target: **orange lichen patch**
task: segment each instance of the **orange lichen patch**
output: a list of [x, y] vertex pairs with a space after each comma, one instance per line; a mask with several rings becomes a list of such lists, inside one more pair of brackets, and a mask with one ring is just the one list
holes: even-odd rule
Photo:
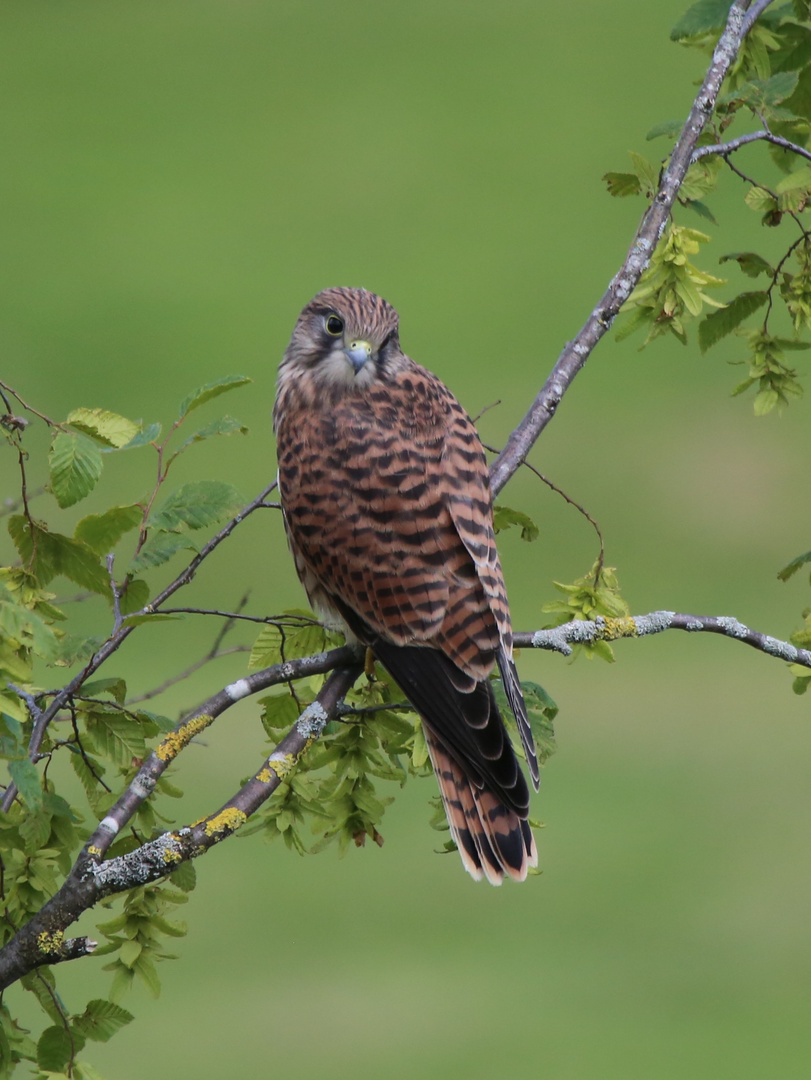
[[222, 833], [233, 833], [247, 821], [247, 815], [242, 811], [234, 807], [227, 807], [206, 821], [204, 828], [207, 835], [212, 836]]
[[197, 735], [213, 722], [214, 717], [207, 714], [202, 714], [188, 720], [176, 730], [167, 735], [155, 749], [156, 756], [163, 761], [172, 761], [182, 749]]
[[63, 931], [58, 931], [51, 933], [44, 931], [37, 935], [37, 944], [40, 951], [43, 955], [50, 956], [60, 956], [64, 948], [65, 937]]

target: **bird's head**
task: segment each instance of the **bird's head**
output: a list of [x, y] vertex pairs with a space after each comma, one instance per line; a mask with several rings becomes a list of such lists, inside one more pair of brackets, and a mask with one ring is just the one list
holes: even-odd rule
[[379, 379], [384, 379], [402, 356], [398, 334], [398, 315], [394, 308], [379, 296], [360, 288], [335, 287], [320, 292], [303, 310], [298, 319], [280, 368], [280, 387], [286, 379], [306, 377], [316, 389], [328, 390], [333, 395], [356, 389], [364, 389]]

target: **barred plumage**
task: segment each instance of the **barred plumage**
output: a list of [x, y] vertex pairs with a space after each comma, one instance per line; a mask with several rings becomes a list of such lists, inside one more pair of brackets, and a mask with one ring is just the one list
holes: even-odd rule
[[280, 490], [288, 539], [300, 577], [314, 609], [370, 647], [420, 713], [452, 834], [471, 876], [499, 884], [505, 873], [520, 881], [538, 858], [527, 818], [529, 793], [487, 680], [498, 663], [536, 789], [540, 773], [512, 654], [512, 632], [504, 582], [495, 543], [486, 462], [476, 430], [459, 403], [438, 378], [406, 357], [400, 348], [397, 313], [385, 300], [362, 289], [334, 288], [318, 294], [301, 312], [279, 371], [274, 420], [278, 449]]

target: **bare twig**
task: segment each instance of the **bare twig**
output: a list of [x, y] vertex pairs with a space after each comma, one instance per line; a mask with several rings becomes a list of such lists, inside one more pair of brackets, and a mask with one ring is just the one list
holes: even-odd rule
[[660, 181], [659, 188], [638, 229], [626, 258], [604, 294], [575, 338], [566, 345], [528, 412], [510, 436], [503, 450], [490, 469], [491, 488], [497, 494], [511, 477], [555, 412], [563, 396], [599, 341], [607, 331], [646, 268], [664, 229], [700, 136], [712, 112], [723, 81], [752, 22], [767, 7], [770, 0], [760, 0], [753, 6], [748, 19], [745, 14], [750, 7], [749, 0], [735, 0], [730, 9], [726, 25], [715, 48], [711, 63]]
[[[17, 391], [4, 382], [0, 380], [0, 388], [13, 396], [18, 401], [22, 408], [36, 416], [45, 422], [49, 427], [58, 429], [65, 430], [65, 426], [54, 421], [28, 404], [24, 400]], [[3, 399], [7, 402], [4, 394]]]
[[690, 163], [694, 163], [708, 156], [715, 155], [727, 157], [744, 146], [757, 141], [766, 141], [771, 143], [807, 159], [811, 161], [811, 151], [765, 129], [760, 131], [753, 132], [742, 135], [725, 143], [704, 145], [693, 152]]
[[114, 570], [114, 553], [109, 553], [106, 557], [106, 566], [111, 589], [114, 618], [113, 633], [117, 633], [120, 629], [122, 624], [122, 618], [120, 601], [121, 599], [121, 591], [115, 579]]

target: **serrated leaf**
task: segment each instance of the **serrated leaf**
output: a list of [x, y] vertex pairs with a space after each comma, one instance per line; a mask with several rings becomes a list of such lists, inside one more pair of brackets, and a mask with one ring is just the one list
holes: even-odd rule
[[625, 197], [641, 193], [641, 184], [638, 177], [634, 173], [614, 172], [608, 172], [601, 177], [607, 186], [608, 193], [615, 197]]
[[262, 724], [271, 740], [277, 738], [279, 730], [291, 727], [297, 720], [299, 716], [299, 711], [294, 698], [288, 693], [282, 693], [269, 696], [261, 700], [262, 710]]
[[539, 528], [527, 514], [496, 503], [493, 509], [494, 531], [498, 533], [514, 526], [521, 526], [521, 539], [530, 542], [536, 540], [540, 534]]
[[126, 697], [127, 689], [126, 681], [122, 678], [105, 678], [92, 681], [84, 684], [81, 689], [82, 696], [87, 697], [96, 697], [101, 694], [109, 693], [118, 704], [123, 704]]
[[556, 745], [553, 722], [558, 712], [558, 706], [542, 686], [534, 682], [522, 681], [521, 687], [536, 748], [539, 763], [543, 764], [556, 750]]
[[744, 197], [744, 201], [752, 210], [763, 212], [763, 211], [770, 212], [777, 209], [777, 203], [775, 199], [769, 192], [762, 188], [756, 186], [749, 189]]
[[80, 408], [72, 411], [67, 418], [67, 423], [81, 432], [112, 448], [120, 448], [126, 445], [140, 433], [140, 425], [117, 414], [103, 409], [94, 409]]
[[120, 765], [129, 766], [134, 758], [145, 758], [146, 750], [144, 735], [140, 724], [123, 713], [111, 713], [95, 711], [88, 714], [86, 722], [87, 732], [100, 754], [108, 757]]
[[670, 33], [671, 40], [679, 42], [689, 38], [719, 30], [725, 25], [728, 16], [731, 0], [700, 0], [688, 9]]
[[154, 442], [159, 438], [162, 429], [160, 423], [153, 423], [137, 434], [127, 443], [120, 448], [126, 450], [140, 447]]
[[40, 1069], [51, 1072], [62, 1072], [69, 1062], [73, 1053], [73, 1047], [69, 1032], [61, 1025], [55, 1025], [45, 1029], [39, 1039], [37, 1045], [37, 1063]]
[[[326, 633], [323, 627], [313, 620], [297, 626], [280, 627], [272, 623], [262, 627], [253, 645], [249, 661], [249, 668], [253, 670], [271, 666], [284, 660], [295, 659], [323, 651], [327, 644]], [[299, 617], [303, 619], [314, 620], [313, 614], [302, 609], [291, 609], [282, 613], [282, 617]]]
[[179, 410], [180, 420], [192, 411], [213, 398], [252, 381], [249, 377], [234, 375], [202, 386], [193, 391], [182, 401]]
[[650, 195], [656, 192], [658, 185], [658, 170], [643, 156], [632, 151], [628, 153], [633, 163], [634, 171], [640, 181], [643, 193]]
[[684, 124], [684, 120], [671, 120], [656, 125], [650, 129], [646, 136], [646, 142], [662, 136], [671, 136], [679, 134]]
[[137, 527], [141, 522], [143, 514], [141, 507], [134, 505], [116, 506], [101, 514], [91, 514], [80, 520], [74, 531], [74, 538], [81, 541], [99, 555], [110, 553], [123, 535]]
[[147, 569], [161, 565], [166, 562], [181, 550], [189, 550], [199, 553], [200, 545], [186, 533], [164, 533], [158, 532], [145, 543], [139, 554], [130, 564], [129, 573], [135, 574]]
[[62, 574], [78, 585], [97, 593], [109, 595], [110, 589], [108, 577], [96, 554], [82, 542], [48, 530], [36, 522], [31, 523], [23, 515], [14, 515], [9, 519], [8, 530], [26, 569], [35, 576], [40, 585], [45, 585], [58, 575]]
[[213, 421], [186, 439], [177, 450], [176, 454], [182, 451], [191, 444], [202, 441], [216, 435], [229, 435], [235, 433], [247, 434], [249, 428], [234, 418], [227, 415]]
[[717, 220], [708, 207], [704, 203], [699, 200], [692, 199], [685, 199], [683, 204], [686, 209], [690, 209], [701, 217], [717, 225]]
[[32, 811], [37, 812], [43, 807], [43, 792], [38, 772], [34, 764], [27, 758], [9, 761], [8, 771], [20, 794], [26, 806]]
[[222, 481], [206, 480], [187, 483], [172, 494], [163, 504], [160, 510], [149, 517], [148, 528], [170, 531], [185, 526], [194, 530], [218, 523], [228, 517], [243, 504], [244, 500], [233, 486]]
[[99, 999], [89, 1001], [83, 1014], [72, 1019], [71, 1024], [88, 1039], [98, 1042], [106, 1042], [119, 1030], [134, 1019], [133, 1015], [125, 1009], [110, 1001]]
[[704, 352], [734, 330], [742, 322], [766, 303], [769, 297], [765, 291], [743, 293], [736, 297], [724, 308], [712, 312], [699, 323], [699, 347]]
[[799, 556], [794, 559], [782, 569], [778, 572], [777, 576], [779, 580], [785, 581], [792, 577], [800, 568], [811, 561], [811, 550]]
[[777, 194], [782, 194], [796, 189], [807, 190], [811, 187], [811, 166], [805, 166], [790, 173], [776, 186], [775, 190]]
[[58, 432], [54, 438], [49, 453], [50, 483], [51, 489], [61, 508], [67, 508], [85, 497], [92, 491], [99, 479], [102, 469], [102, 459], [100, 451], [93, 441], [85, 435], [74, 432]]
[[719, 263], [723, 263], [729, 261], [736, 261], [745, 275], [754, 279], [761, 274], [766, 274], [773, 275], [774, 271], [770, 264], [759, 255], [753, 252], [733, 252], [720, 257]]

